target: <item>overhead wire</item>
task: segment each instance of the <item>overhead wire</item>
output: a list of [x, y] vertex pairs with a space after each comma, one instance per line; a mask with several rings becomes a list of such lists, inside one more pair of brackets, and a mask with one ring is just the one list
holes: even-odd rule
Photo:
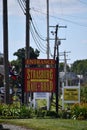
[[42, 37], [38, 32], [32, 20], [32, 24], [35, 31], [38, 36], [42, 41], [46, 41], [46, 39], [42, 38]]
[[30, 31], [33, 39], [36, 45], [40, 51], [44, 54], [46, 54], [46, 50], [44, 50], [44, 49], [41, 45], [40, 40], [39, 42], [35, 35], [33, 30], [32, 25]]
[[[68, 22], [69, 23], [74, 24], [78, 26], [85, 27], [87, 27], [87, 25], [81, 24], [77, 22], [67, 19], [59, 17], [53, 16], [54, 15], [49, 15], [50, 17], [64, 21]], [[45, 15], [47, 14], [37, 9], [33, 8], [31, 8], [31, 10], [36, 11], [44, 15]]]
[[[31, 20], [32, 25], [30, 29], [31, 34], [34, 41], [39, 50], [43, 53], [46, 54], [46, 47], [43, 45], [42, 44], [40, 40], [45, 41], [47, 40], [43, 38], [42, 37], [38, 32], [34, 24], [33, 20]], [[26, 9], [25, 6], [25, 2], [24, 4], [25, 0], [17, 0], [19, 5], [21, 8], [24, 14], [25, 14]], [[38, 35], [38, 39], [37, 37]]]
[[87, 5], [87, 2], [81, 1], [83, 0], [77, 0], [81, 3]]
[[24, 14], [25, 14], [25, 10], [26, 10], [22, 0], [17, 0], [18, 3]]
[[[46, 41], [46, 39], [43, 39], [38, 32], [34, 24], [33, 19], [31, 21], [31, 30], [30, 30], [35, 43], [36, 43], [37, 46], [42, 53], [46, 53], [46, 45], [45, 47], [43, 43], [42, 45], [41, 39], [43, 41]], [[37, 36], [38, 36], [38, 37], [37, 38]]]
[[46, 46], [43, 45], [45, 44], [42, 44], [41, 40], [44, 42], [48, 41], [47, 40], [43, 38], [42, 37], [38, 32], [35, 25], [34, 26], [33, 18], [31, 21], [31, 28], [30, 29], [32, 37], [36, 45], [40, 51], [41, 52], [44, 54], [46, 54]]
[[[34, 24], [33, 21], [31, 23], [32, 23], [32, 27], [34, 31], [33, 32], [36, 32], [34, 34], [37, 35], [35, 37], [37, 37], [37, 44], [39, 44], [39, 47], [43, 50], [44, 50], [46, 54], [46, 46], [44, 45], [44, 43], [46, 44], [46, 42], [47, 40], [44, 39], [39, 35], [38, 31], [36, 30], [36, 28]], [[43, 44], [42, 44], [41, 39], [43, 41]], [[38, 37], [37, 36], [38, 36]]]
[[49, 47], [49, 53], [52, 58], [54, 57], [51, 51], [50, 45]]
[[[36, 28], [36, 25], [33, 25], [36, 23], [32, 21], [34, 20], [31, 21], [32, 25], [32, 29], [30, 30], [31, 32], [32, 37], [36, 45], [40, 51], [44, 54], [46, 54], [46, 46], [45, 48], [44, 44], [41, 44], [43, 43], [39, 40], [46, 41], [46, 39], [41, 36], [40, 33], [39, 34]], [[75, 25], [83, 27], [87, 27], [87, 26], [74, 21], [67, 19], [59, 17], [53, 16], [54, 15], [49, 15], [50, 17], [64, 21], [68, 22], [69, 23], [75, 24]], [[25, 3], [26, 0], [17, 0], [24, 14], [25, 14], [26, 10]], [[39, 9], [32, 8], [30, 9], [36, 12], [38, 12], [44, 15], [45, 15], [47, 14], [43, 12]], [[80, 0], [78, 0], [79, 2], [87, 5], [86, 2], [84, 2]], [[48, 49], [51, 51], [49, 51], [51, 56], [52, 56], [51, 49]], [[37, 37], [38, 35], [38, 39]]]

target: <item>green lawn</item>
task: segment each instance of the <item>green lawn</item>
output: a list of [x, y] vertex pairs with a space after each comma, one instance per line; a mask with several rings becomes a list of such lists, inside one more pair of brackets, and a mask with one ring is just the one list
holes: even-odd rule
[[17, 125], [25, 126], [27, 128], [32, 128], [34, 130], [87, 130], [87, 121], [74, 120], [70, 120], [66, 119], [67, 120], [61, 119], [10, 119], [12, 120], [4, 119], [0, 119], [0, 123], [6, 123], [4, 122]]

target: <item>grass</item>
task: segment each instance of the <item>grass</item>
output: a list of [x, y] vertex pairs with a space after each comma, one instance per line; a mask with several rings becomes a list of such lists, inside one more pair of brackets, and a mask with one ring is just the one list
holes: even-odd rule
[[74, 120], [70, 120], [66, 119], [67, 120], [63, 119], [12, 119], [14, 120], [10, 119], [12, 120], [4, 119], [0, 119], [0, 123], [7, 123], [17, 125], [23, 126], [27, 128], [30, 128], [34, 130], [87, 130], [87, 121]]

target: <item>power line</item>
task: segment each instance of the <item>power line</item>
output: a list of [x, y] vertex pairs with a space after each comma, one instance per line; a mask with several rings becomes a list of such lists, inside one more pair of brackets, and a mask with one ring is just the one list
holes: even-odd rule
[[34, 17], [31, 18], [34, 20], [32, 20], [35, 27], [39, 35], [39, 37], [42, 37], [40, 38], [42, 41], [46, 41], [48, 39], [46, 37], [42, 35], [40, 31], [42, 30], [40, 29], [39, 29], [35, 19], [34, 18]]
[[23, 1], [19, 0], [17, 0], [18, 3], [24, 14], [25, 14], [25, 4], [24, 6]]
[[32, 37], [39, 51], [43, 53], [44, 54], [47, 52], [43, 52], [40, 47], [37, 43], [36, 38], [34, 36], [32, 31], [31, 30]]
[[30, 31], [33, 39], [35, 43], [38, 48], [42, 53], [46, 54], [46, 50], [44, 49], [42, 44], [38, 38], [37, 39], [33, 30], [32, 25]]
[[[32, 20], [31, 21], [33, 28], [31, 27], [31, 30], [30, 31], [31, 31], [31, 35], [32, 35], [32, 37], [39, 50], [43, 53], [46, 54], [46, 47], [44, 45], [43, 46], [40, 40], [46, 41], [47, 40], [41, 37], [41, 35], [38, 32]], [[17, 0], [19, 5], [21, 8], [24, 14], [25, 14], [26, 9], [25, 9], [25, 3], [24, 2], [25, 2], [25, 0]], [[37, 34], [38, 38], [37, 39], [35, 34]], [[30, 15], [31, 18], [31, 15]], [[35, 30], [33, 31], [33, 30]], [[38, 39], [38, 38], [40, 38]], [[39, 40], [39, 39], [41, 39]]]
[[38, 36], [42, 41], [46, 41], [46, 39], [42, 38], [42, 37], [38, 32], [32, 20], [32, 24], [35, 31]]
[[[69, 23], [75, 24], [75, 25], [83, 27], [87, 27], [87, 25], [84, 25], [74, 21], [67, 19], [63, 19], [65, 18], [58, 17], [51, 15], [49, 15], [50, 17], [64, 21], [68, 22]], [[38, 12], [44, 15], [45, 15], [47, 14], [37, 9], [32, 8], [30, 9], [36, 12]]]
[[81, 3], [87, 5], [87, 2], [81, 1], [83, 0], [77, 0]]
[[[32, 32], [37, 35], [34, 37], [38, 36], [37, 40], [39, 44], [39, 45], [42, 49], [46, 51], [45, 48], [46, 50], [46, 46], [43, 45], [41, 41], [42, 40], [43, 41], [47, 41], [41, 37], [37, 31], [33, 22], [32, 20], [31, 24], [32, 22], [31, 26], [32, 24], [32, 28], [34, 31]], [[36, 33], [34, 33], [34, 32], [35, 32]]]
[[52, 58], [53, 58], [53, 55], [51, 51], [50, 46], [49, 47], [49, 53]]

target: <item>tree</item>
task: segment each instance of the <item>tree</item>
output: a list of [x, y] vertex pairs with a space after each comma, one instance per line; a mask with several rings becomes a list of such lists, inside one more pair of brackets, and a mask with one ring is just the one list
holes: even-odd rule
[[[12, 55], [17, 56], [18, 60], [20, 60], [25, 57], [25, 48], [20, 48], [22, 49], [17, 49], [19, 50]], [[31, 46], [30, 48], [30, 59], [37, 59], [37, 57], [38, 57], [40, 52], [36, 49], [34, 52], [34, 50]]]
[[[59, 68], [60, 72], [64, 71], [64, 63], [63, 62], [59, 64]], [[70, 68], [67, 63], [66, 68], [67, 72], [71, 71], [70, 70]]]
[[87, 60], [78, 60], [74, 62], [71, 68], [71, 71], [77, 73], [75, 74], [80, 74], [85, 75], [87, 72]]
[[[25, 48], [20, 48], [22, 49], [18, 49], [17, 52], [16, 52], [12, 55], [17, 56], [17, 60], [14, 60], [10, 62], [9, 69], [10, 79], [9, 77], [10, 83], [10, 88], [12, 88], [12, 93], [14, 89], [14, 88], [18, 88], [21, 89], [22, 87], [21, 88], [22, 82], [22, 72], [21, 74], [22, 70], [21, 72], [22, 68], [22, 59], [25, 58]], [[30, 59], [37, 59], [39, 55], [40, 52], [36, 49], [35, 51], [31, 46], [30, 48]]]
[[[17, 56], [17, 60], [15, 60], [11, 61], [11, 65], [14, 65], [16, 69], [17, 72], [19, 72], [21, 68], [22, 63], [21, 65], [22, 62], [22, 58], [25, 58], [25, 48], [20, 48], [22, 49], [18, 49], [17, 52], [16, 52], [12, 55]], [[36, 49], [35, 51], [31, 46], [30, 48], [30, 59], [37, 59], [39, 55], [40, 52]]]

